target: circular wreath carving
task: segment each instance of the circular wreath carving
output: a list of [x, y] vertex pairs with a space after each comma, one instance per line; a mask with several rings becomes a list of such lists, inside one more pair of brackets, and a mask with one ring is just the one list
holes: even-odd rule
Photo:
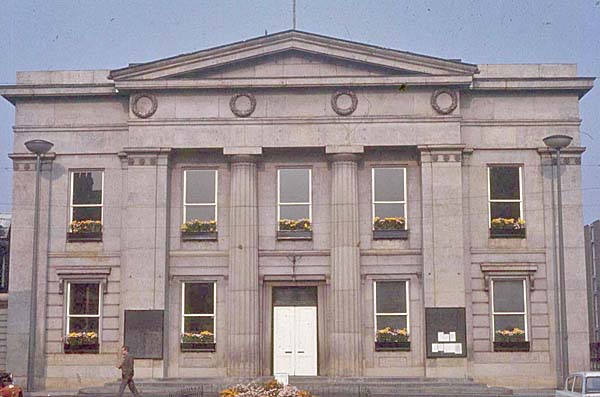
[[[331, 104], [332, 108], [338, 115], [345, 116], [352, 114], [357, 108], [358, 100], [355, 93], [351, 91], [339, 91], [332, 95]], [[345, 96], [350, 98], [351, 102], [349, 106], [345, 108], [341, 108], [338, 104], [339, 98]]]
[[132, 103], [132, 110], [135, 115], [140, 118], [148, 118], [152, 116], [156, 112], [158, 104], [155, 96], [150, 94], [141, 94], [133, 97]]
[[[442, 114], [449, 114], [453, 112], [457, 107], [458, 101], [456, 93], [450, 90], [446, 89], [440, 89], [435, 91], [432, 95], [431, 100], [431, 105], [437, 113]], [[450, 104], [445, 106], [441, 105], [439, 101], [440, 96], [449, 96], [451, 100]]]
[[[256, 100], [253, 94], [249, 93], [238, 93], [233, 96], [230, 100], [230, 109], [236, 116], [241, 117], [247, 117], [251, 115], [254, 111], [256, 107]], [[246, 98], [249, 102], [245, 108], [240, 108], [238, 101], [242, 98]]]

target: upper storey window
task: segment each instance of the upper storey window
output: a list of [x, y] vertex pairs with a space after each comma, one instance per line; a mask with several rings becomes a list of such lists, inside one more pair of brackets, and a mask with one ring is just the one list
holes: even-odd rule
[[372, 202], [373, 224], [373, 238], [407, 238], [407, 226], [406, 215], [407, 210], [406, 189], [406, 169], [398, 167], [390, 168], [372, 168]]
[[488, 173], [489, 217], [490, 237], [514, 237], [521, 238], [525, 236], [525, 222], [523, 218], [522, 179], [522, 167], [518, 166], [488, 166]]
[[277, 198], [278, 202], [277, 211], [279, 237], [310, 237], [312, 229], [312, 174], [311, 169], [299, 168], [283, 168], [278, 170], [277, 174], [278, 184]]
[[70, 241], [97, 241], [101, 240], [103, 213], [103, 196], [104, 172], [100, 170], [71, 171], [70, 213], [70, 224], [68, 237]]
[[182, 231], [187, 235], [196, 234], [196, 235], [209, 234], [210, 239], [216, 238], [217, 224], [217, 206], [218, 170], [194, 169], [194, 170], [184, 170], [184, 190], [183, 213], [183, 220]]

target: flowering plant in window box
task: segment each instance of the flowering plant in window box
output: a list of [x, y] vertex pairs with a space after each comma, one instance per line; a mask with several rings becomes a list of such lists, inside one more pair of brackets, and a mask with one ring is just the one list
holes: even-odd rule
[[495, 218], [491, 220], [490, 238], [525, 238], [525, 221], [521, 218]]
[[65, 353], [99, 353], [99, 348], [98, 333], [91, 331], [87, 332], [71, 332], [66, 336], [64, 345], [64, 349]]
[[499, 330], [495, 332], [494, 347], [494, 351], [529, 351], [529, 342], [525, 340], [525, 331], [516, 327], [512, 329], [505, 329]]
[[281, 239], [312, 239], [312, 227], [310, 219], [289, 220], [291, 219], [280, 219], [279, 222], [279, 228], [277, 232], [277, 237]]
[[217, 225], [215, 220], [203, 220], [196, 219], [185, 222], [181, 226], [181, 232], [182, 240], [186, 241], [203, 240], [216, 240], [218, 236], [217, 233]]
[[102, 222], [97, 220], [77, 220], [71, 222], [69, 227], [69, 231], [67, 234], [67, 241], [102, 241]]
[[385, 218], [375, 217], [373, 223], [373, 239], [404, 239], [408, 238], [408, 230], [406, 230], [406, 219], [403, 217], [387, 217]]
[[255, 397], [312, 397], [312, 394], [308, 391], [299, 389], [295, 386], [291, 385], [283, 385], [272, 378], [263, 384], [255, 382], [251, 382], [247, 384], [238, 384], [234, 386], [231, 386], [223, 390], [219, 393], [220, 397], [252, 396]]
[[198, 333], [194, 332], [186, 332], [182, 334], [181, 339], [181, 343], [180, 347], [182, 352], [205, 351], [211, 352], [215, 351], [214, 334], [210, 331], [204, 330]]
[[378, 351], [392, 350], [409, 351], [410, 347], [409, 334], [406, 328], [397, 329], [393, 329], [390, 327], [385, 327], [385, 328], [377, 330], [376, 335], [375, 350]]

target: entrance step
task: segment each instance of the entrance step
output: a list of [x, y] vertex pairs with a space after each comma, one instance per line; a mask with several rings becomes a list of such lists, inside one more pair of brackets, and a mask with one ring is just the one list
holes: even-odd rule
[[[554, 396], [554, 390], [516, 390], [500, 387], [492, 387], [466, 379], [460, 379], [377, 377], [336, 378], [322, 377], [290, 377], [289, 383], [301, 389], [309, 390], [313, 395], [320, 397], [407, 397], [411, 396], [428, 397], [545, 397]], [[229, 378], [184, 378], [142, 379], [136, 380], [136, 385], [144, 397], [218, 397], [220, 391], [229, 386], [254, 381], [261, 383], [272, 378]], [[84, 388], [78, 392], [77, 396], [94, 397], [112, 397], [116, 395], [119, 386], [119, 382], [110, 382], [101, 387]], [[131, 395], [127, 389], [126, 395]]]

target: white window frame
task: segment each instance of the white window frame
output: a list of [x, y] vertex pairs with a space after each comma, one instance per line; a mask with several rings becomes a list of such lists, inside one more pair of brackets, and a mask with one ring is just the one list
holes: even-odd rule
[[[523, 278], [499, 278], [492, 278], [490, 281], [490, 297], [491, 305], [492, 321], [491, 325], [492, 331], [492, 339], [494, 342], [496, 337], [495, 320], [495, 316], [520, 315], [524, 317], [525, 337], [525, 341], [529, 341], [529, 327], [528, 320], [527, 279]], [[494, 291], [494, 287], [495, 281], [521, 281], [523, 289], [524, 308], [523, 312], [495, 312]]]
[[[506, 203], [519, 203], [519, 218], [523, 219], [523, 196], [522, 165], [500, 164], [487, 165], [487, 177], [488, 199], [488, 220], [489, 228], [491, 228], [491, 207], [493, 202]], [[519, 200], [511, 199], [491, 199], [491, 185], [490, 181], [491, 176], [490, 171], [491, 168], [496, 168], [498, 167], [515, 168], [519, 169]]]
[[[374, 223], [376, 215], [375, 210], [377, 204], [403, 204], [404, 208], [404, 218], [405, 220], [404, 227], [406, 231], [408, 229], [407, 196], [407, 171], [406, 167], [380, 166], [382, 167], [373, 167], [372, 170], [371, 186], [372, 188], [372, 219], [371, 223], [373, 231], [374, 229]], [[401, 169], [403, 172], [403, 189], [404, 195], [403, 200], [399, 201], [375, 201], [375, 172], [379, 169]]]
[[[187, 207], [190, 206], [214, 206], [215, 219], [214, 220], [218, 227], [218, 169], [208, 169], [196, 168], [194, 169], [185, 169], [183, 175], [183, 219], [182, 223], [186, 223]], [[196, 171], [198, 170], [208, 171], [212, 171], [215, 173], [214, 200], [212, 203], [187, 203], [187, 171]]]
[[[410, 325], [410, 295], [409, 290], [410, 280], [373, 280], [373, 301], [374, 323], [374, 335], [375, 341], [377, 336], [377, 316], [406, 316], [407, 320], [407, 325], [406, 327], [409, 338], [411, 334]], [[377, 283], [389, 283], [391, 282], [405, 282], [405, 288], [406, 312], [390, 313], [377, 313]]]
[[[103, 304], [103, 287], [102, 283], [98, 282], [67, 282], [66, 307], [66, 315], [65, 336], [68, 336], [70, 332], [70, 318], [98, 318], [98, 341], [100, 342], [101, 339], [100, 336], [102, 325], [102, 321], [101, 316]], [[94, 315], [70, 314], [71, 306], [70, 298], [71, 296], [71, 284], [97, 284], [98, 286], [99, 301], [98, 308], [98, 314]]]
[[[181, 335], [183, 335], [185, 331], [185, 317], [213, 317], [213, 339], [215, 344], [217, 340], [216, 324], [217, 318], [217, 281], [182, 281], [181, 296]], [[185, 292], [186, 284], [213, 284], [213, 314], [185, 314]]]
[[[73, 221], [73, 216], [74, 208], [97, 207], [101, 207], [101, 213], [100, 222], [103, 223], [104, 216], [103, 215], [104, 189], [105, 185], [104, 180], [104, 170], [100, 169], [79, 169], [75, 170], [70, 170], [70, 190], [69, 209], [70, 207], [69, 216], [69, 226]], [[101, 172], [102, 178], [101, 176], [102, 186], [101, 200], [100, 204], [73, 204], [74, 182], [74, 173], [84, 173], [86, 172]]]
[[[277, 227], [279, 231], [279, 223], [282, 219], [281, 218], [281, 206], [291, 206], [308, 205], [309, 209], [309, 216], [308, 220], [310, 221], [312, 227], [312, 168], [304, 167], [282, 167], [277, 169]], [[295, 170], [293, 169], [307, 170], [309, 177], [309, 183], [308, 202], [281, 202], [281, 170]]]

